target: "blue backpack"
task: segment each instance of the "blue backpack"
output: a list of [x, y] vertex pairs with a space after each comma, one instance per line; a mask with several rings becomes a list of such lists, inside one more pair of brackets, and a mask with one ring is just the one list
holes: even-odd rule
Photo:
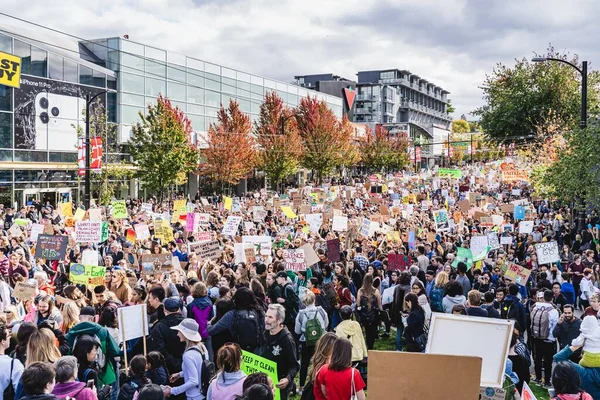
[[575, 304], [575, 292], [574, 287], [571, 283], [567, 282], [563, 282], [561, 285], [561, 292], [564, 296], [566, 299], [568, 304]]
[[440, 287], [436, 287], [434, 286], [431, 290], [430, 294], [430, 298], [431, 308], [432, 312], [444, 312], [443, 307], [443, 305], [442, 300], [443, 302], [444, 289]]

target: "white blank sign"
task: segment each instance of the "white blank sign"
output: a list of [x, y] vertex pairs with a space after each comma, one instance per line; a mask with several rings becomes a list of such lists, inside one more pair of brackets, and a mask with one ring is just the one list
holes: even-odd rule
[[146, 304], [142, 304], [126, 307], [118, 308], [118, 318], [121, 335], [124, 342], [128, 340], [139, 338], [148, 335], [148, 325]]

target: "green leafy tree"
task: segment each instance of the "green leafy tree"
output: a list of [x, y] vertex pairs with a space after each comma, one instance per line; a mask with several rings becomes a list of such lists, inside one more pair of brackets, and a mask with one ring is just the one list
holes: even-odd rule
[[[479, 116], [481, 126], [488, 137], [498, 141], [517, 136], [547, 136], [557, 132], [575, 128], [579, 123], [581, 103], [580, 74], [573, 68], [560, 62], [549, 62], [534, 63], [524, 58], [516, 61], [514, 68], [499, 63], [491, 74], [486, 77], [482, 87], [485, 104], [472, 113]], [[590, 115], [597, 114], [600, 76], [596, 70], [588, 74], [588, 108]], [[550, 46], [544, 56], [566, 60], [579, 66], [578, 57], [558, 52]]]
[[148, 115], [144, 116], [140, 113], [141, 122], [137, 123], [133, 128], [133, 133], [129, 143], [131, 154], [138, 168], [136, 174], [141, 179], [142, 185], [150, 191], [158, 194], [161, 202], [171, 185], [182, 184], [186, 182], [188, 173], [197, 171], [198, 165], [198, 152], [191, 140], [192, 130], [191, 123], [182, 111], [172, 105], [168, 99], [159, 96], [157, 104], [148, 106]]
[[452, 123], [451, 129], [453, 133], [469, 133], [470, 131], [470, 127], [468, 122], [464, 120], [460, 119], [456, 120], [455, 119]]
[[452, 103], [451, 99], [448, 99], [448, 101], [446, 107], [446, 112], [449, 114], [451, 114], [455, 112], [455, 108]]
[[[285, 107], [283, 100], [274, 92], [270, 92], [265, 95], [265, 99], [260, 108], [258, 120], [254, 124], [254, 132], [258, 146], [258, 167], [264, 171], [271, 182], [278, 186], [281, 180], [293, 174], [297, 171], [302, 153], [302, 143], [298, 132], [297, 123], [292, 115], [293, 111]], [[281, 119], [285, 120], [282, 133]]]

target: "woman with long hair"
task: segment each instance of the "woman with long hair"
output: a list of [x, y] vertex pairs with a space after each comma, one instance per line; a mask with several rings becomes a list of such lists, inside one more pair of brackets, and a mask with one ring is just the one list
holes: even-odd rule
[[366, 400], [364, 389], [366, 385], [360, 373], [356, 368], [352, 367], [352, 344], [348, 339], [342, 338], [338, 338], [334, 344], [330, 359], [327, 365], [323, 366], [318, 373], [313, 389], [313, 393], [316, 400], [347, 400], [355, 397], [359, 400]]
[[243, 391], [243, 384], [247, 374], [240, 370], [242, 359], [241, 349], [237, 343], [228, 343], [219, 349], [215, 359], [218, 372], [208, 388], [206, 400], [234, 400], [238, 396], [242, 395]]
[[46, 362], [53, 363], [61, 357], [61, 354], [56, 344], [56, 337], [50, 329], [42, 328], [32, 334], [27, 345], [27, 357], [25, 367], [27, 367], [33, 363], [38, 362]]
[[95, 337], [85, 334], [77, 337], [73, 350], [73, 354], [77, 359], [79, 365], [77, 379], [81, 382], [87, 382], [90, 380], [94, 380], [94, 386], [98, 388], [98, 367], [95, 361], [98, 350], [101, 346], [101, 344]]
[[332, 332], [327, 332], [317, 341], [312, 359], [310, 360], [310, 364], [308, 370], [308, 380], [304, 388], [307, 388], [310, 384], [311, 391], [318, 373], [322, 367], [328, 363], [332, 352], [334, 343], [338, 340], [338, 336]]
[[63, 307], [62, 314], [63, 318], [62, 331], [66, 335], [72, 327], [80, 322], [79, 319], [80, 309], [75, 301], [66, 303]]
[[203, 361], [208, 359], [208, 351], [205, 346], [201, 343], [201, 336], [199, 332], [199, 325], [194, 319], [186, 318], [180, 322], [180, 324], [170, 328], [177, 331], [180, 341], [185, 343], [185, 350], [182, 357], [182, 371], [171, 375], [169, 380], [172, 383], [183, 377], [184, 382], [181, 386], [173, 387], [167, 386], [163, 389], [165, 396], [185, 394], [188, 400], [195, 400], [202, 399], [203, 395], [200, 390], [202, 379], [202, 369]]
[[410, 293], [405, 296], [405, 303], [406, 307], [405, 309], [408, 313], [406, 320], [406, 325], [404, 329], [404, 336], [407, 349], [408, 352], [421, 352], [424, 350], [419, 342], [420, 336], [424, 334], [425, 317], [425, 311], [419, 303], [418, 296], [414, 293]]
[[146, 376], [147, 362], [146, 358], [142, 355], [135, 355], [129, 363], [129, 375], [119, 390], [118, 400], [131, 400], [135, 398], [135, 393], [151, 382]]
[[367, 273], [364, 278], [362, 287], [358, 291], [356, 301], [357, 314], [360, 324], [365, 328], [367, 348], [370, 350], [374, 348], [374, 344], [377, 337], [380, 319], [379, 318], [379, 312], [382, 310], [381, 305], [381, 297], [378, 289], [374, 288], [373, 283], [374, 278], [371, 273]]
[[[215, 316], [211, 321], [211, 325], [217, 324], [221, 318], [234, 308], [233, 301], [227, 298], [220, 298], [215, 304]], [[229, 342], [233, 342], [233, 336], [230, 331], [227, 329], [217, 334], [212, 334], [211, 338], [213, 354], [217, 354], [218, 350], [224, 345]]]
[[15, 349], [11, 352], [10, 356], [17, 359], [24, 365], [26, 364], [28, 343], [32, 334], [38, 331], [36, 324], [26, 322], [21, 325], [18, 331], [16, 336], [17, 342]]
[[444, 292], [446, 286], [449, 281], [449, 275], [445, 271], [441, 271], [436, 276], [434, 285], [430, 293], [430, 299], [431, 303], [430, 306], [432, 312], [444, 312], [443, 306], [443, 302]]
[[63, 294], [67, 299], [72, 300], [77, 304], [77, 306], [81, 308], [87, 305], [87, 302], [85, 297], [83, 293], [74, 285], [67, 285], [63, 290]]
[[194, 300], [187, 305], [187, 314], [189, 318], [193, 318], [198, 324], [200, 328], [199, 331], [206, 346], [209, 351], [209, 356], [211, 360], [213, 359], [212, 346], [210, 342], [210, 337], [207, 331], [207, 327], [210, 321], [214, 316], [212, 303], [208, 296], [208, 291], [206, 285], [202, 282], [196, 282], [192, 288], [191, 293], [193, 299]]
[[124, 304], [130, 301], [131, 293], [131, 288], [129, 285], [125, 269], [113, 269], [111, 273], [111, 277], [112, 277], [109, 290], [114, 293], [118, 300], [123, 304]]
[[266, 293], [269, 304], [277, 304], [277, 298], [282, 298], [281, 291], [281, 287], [277, 284], [276, 279], [276, 273], [268, 273], [266, 277], [266, 285], [267, 283]]
[[6, 328], [12, 333], [17, 333], [21, 324], [21, 319], [18, 313], [16, 306], [12, 305], [8, 305], [4, 310], [4, 314], [6, 321]]
[[250, 282], [250, 288], [254, 294], [256, 299], [258, 303], [265, 312], [266, 312], [268, 306], [266, 297], [265, 290], [259, 279], [253, 278]]
[[573, 399], [580, 400], [593, 400], [592, 396], [586, 392], [581, 387], [581, 378], [573, 363], [565, 361], [560, 361], [554, 367], [552, 373], [552, 384], [555, 390], [555, 396], [552, 400], [569, 400]]
[[335, 309], [333, 310], [331, 322], [331, 329], [333, 329], [341, 322], [341, 318], [339, 312], [340, 308], [346, 305], [352, 306], [353, 303], [352, 294], [349, 288], [349, 281], [345, 276], [341, 275], [335, 275], [333, 279], [333, 284], [335, 289], [336, 295], [336, 300]]
[[419, 304], [425, 312], [425, 316], [427, 322], [431, 316], [431, 308], [427, 297], [426, 290], [423, 284], [420, 280], [415, 280], [412, 285], [411, 292], [418, 296]]

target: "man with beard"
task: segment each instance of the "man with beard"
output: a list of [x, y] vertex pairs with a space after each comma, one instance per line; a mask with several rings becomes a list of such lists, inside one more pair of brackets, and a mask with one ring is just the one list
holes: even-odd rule
[[[563, 314], [560, 316], [557, 324], [553, 330], [553, 336], [557, 338], [559, 342], [559, 348], [561, 349], [570, 345], [573, 339], [577, 338], [580, 332], [581, 321], [582, 320], [575, 316], [573, 305], [568, 304], [563, 307]], [[570, 360], [577, 363], [581, 356], [581, 350], [578, 350], [570, 356]]]

